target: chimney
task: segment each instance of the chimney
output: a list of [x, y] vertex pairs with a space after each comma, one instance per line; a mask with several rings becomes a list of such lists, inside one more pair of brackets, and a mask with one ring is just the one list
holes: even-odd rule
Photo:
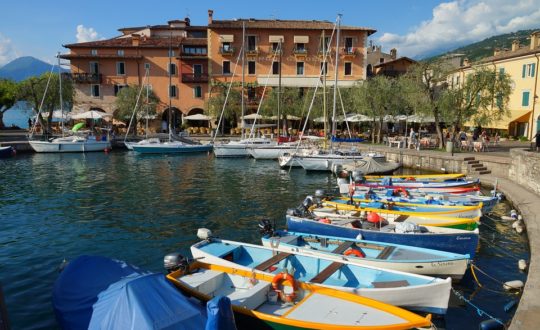
[[390, 51], [390, 55], [393, 60], [395, 60], [397, 56], [397, 50], [394, 48], [393, 47]]
[[208, 12], [208, 25], [211, 25], [213, 21], [213, 10], [209, 9]]
[[500, 48], [495, 48], [494, 51], [494, 55], [492, 56], [496, 56], [499, 55], [501, 51], [500, 52]]
[[538, 47], [539, 42], [540, 38], [540, 31], [534, 31], [530, 36], [530, 49], [532, 50]]
[[519, 49], [519, 40], [513, 40], [512, 45], [512, 49], [511, 47], [512, 52], [513, 52]]
[[132, 46], [138, 47], [140, 43], [140, 35], [138, 34], [132, 34]]

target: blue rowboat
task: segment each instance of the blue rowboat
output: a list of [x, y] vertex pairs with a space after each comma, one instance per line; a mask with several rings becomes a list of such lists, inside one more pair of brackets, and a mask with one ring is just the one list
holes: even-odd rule
[[433, 181], [406, 181], [394, 182], [390, 180], [388, 181], [377, 181], [371, 182], [361, 183], [362, 186], [374, 187], [383, 186], [399, 187], [410, 188], [447, 188], [468, 187], [475, 186], [479, 184], [479, 179], [472, 180], [462, 179], [457, 179], [450, 181], [439, 181], [441, 182]]
[[[284, 231], [273, 231], [270, 226], [269, 232], [261, 238], [263, 245], [284, 252], [293, 252], [298, 251], [315, 256], [325, 256], [339, 261], [345, 255], [349, 261], [355, 264], [372, 266], [424, 275], [441, 277], [445, 278], [449, 276], [454, 280], [459, 281], [463, 276], [467, 268], [470, 259], [469, 255], [465, 255], [402, 245], [364, 240], [340, 238], [336, 237]], [[334, 252], [338, 247], [347, 242], [351, 246], [340, 254]]]
[[191, 246], [191, 252], [194, 258], [205, 263], [256, 272], [278, 277], [284, 272], [293, 276], [295, 280], [324, 286], [336, 290], [352, 293], [393, 305], [413, 310], [432, 313], [444, 314], [447, 310], [452, 278], [443, 279], [368, 266], [356, 265], [343, 258], [338, 261], [325, 257], [314, 257], [301, 252], [289, 253], [284, 253], [262, 246], [207, 237], [208, 238]]
[[461, 254], [469, 254], [473, 259], [478, 245], [479, 237], [479, 233], [478, 229], [471, 231], [441, 227], [419, 226], [401, 226], [401, 224], [390, 224], [382, 227], [362, 228], [362, 225], [356, 220], [350, 219], [336, 220], [332, 220], [328, 223], [311, 219], [298, 217], [291, 215], [287, 215], [286, 219], [288, 231], [357, 239], [363, 239], [373, 241], [413, 246], [423, 248], [432, 249]]

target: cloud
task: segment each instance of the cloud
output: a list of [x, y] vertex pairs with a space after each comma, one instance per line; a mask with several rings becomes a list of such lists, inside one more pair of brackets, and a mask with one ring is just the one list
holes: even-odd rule
[[417, 58], [421, 58], [434, 52], [448, 50], [464, 45], [482, 40], [490, 36], [512, 32], [525, 29], [530, 29], [538, 27], [540, 23], [540, 0], [457, 0], [439, 4], [433, 10], [432, 19], [423, 22], [404, 35], [385, 33], [375, 41], [386, 49], [397, 48], [399, 55]]
[[94, 29], [95, 28], [89, 27], [83, 27], [85, 26], [81, 24], [79, 25], [78, 25], [76, 29], [77, 30], [76, 39], [77, 37], [77, 42], [87, 42], [102, 39]]
[[6, 64], [12, 60], [18, 57], [17, 53], [13, 45], [12, 44], [11, 40], [0, 33], [0, 66]]

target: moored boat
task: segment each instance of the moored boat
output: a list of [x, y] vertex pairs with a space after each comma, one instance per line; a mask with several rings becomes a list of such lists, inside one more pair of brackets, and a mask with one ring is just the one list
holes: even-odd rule
[[203, 152], [207, 152], [212, 150], [212, 144], [188, 144], [183, 142], [177, 141], [167, 141], [165, 142], [154, 143], [140, 144], [136, 144], [132, 145], [133, 151], [144, 154], [152, 154], [175, 153], [188, 153]]
[[237, 323], [248, 323], [252, 328], [321, 329], [406, 329], [431, 325], [429, 317], [425, 318], [399, 308], [363, 297], [295, 280], [289, 274], [280, 273], [276, 276], [234, 267], [196, 262], [171, 273], [166, 277], [183, 292], [203, 301], [207, 301], [213, 297], [221, 295], [230, 298]]
[[0, 158], [12, 156], [14, 152], [14, 149], [10, 146], [0, 146]]
[[394, 305], [413, 310], [433, 313], [444, 314], [448, 306], [449, 293], [451, 285], [451, 278], [442, 279], [368, 266], [353, 264], [346, 260], [335, 261], [322, 256], [314, 257], [301, 252], [276, 254], [271, 248], [210, 237], [191, 246], [191, 252], [194, 258], [208, 263], [258, 272], [274, 276], [285, 269], [297, 280], [305, 282], [318, 284], [334, 289], [353, 293]]
[[[355, 239], [349, 239], [330, 236], [309, 234], [285, 231], [273, 231], [267, 223], [262, 226], [266, 228], [267, 232], [262, 238], [263, 245], [278, 251], [291, 253], [297, 251], [301, 251], [307, 255], [320, 256], [325, 256], [334, 260], [339, 261], [344, 258], [354, 264], [366, 265], [418, 274], [447, 278], [449, 275], [453, 280], [460, 281], [466, 271], [470, 259], [470, 255], [465, 255], [429, 249], [420, 248], [403, 245]], [[347, 247], [337, 249], [343, 246]]]
[[35, 152], [42, 153], [57, 153], [80, 152], [96, 152], [111, 149], [111, 143], [107, 140], [99, 140], [94, 137], [90, 136], [87, 137], [74, 135], [74, 136], [61, 137], [48, 140], [29, 140], [29, 145], [33, 148]]
[[266, 138], [247, 138], [242, 140], [234, 141], [229, 141], [228, 143], [216, 144], [214, 146], [214, 152], [215, 156], [219, 158], [228, 157], [250, 157], [250, 153], [248, 152], [248, 148], [256, 148], [260, 146], [264, 146], [277, 145], [276, 141]]

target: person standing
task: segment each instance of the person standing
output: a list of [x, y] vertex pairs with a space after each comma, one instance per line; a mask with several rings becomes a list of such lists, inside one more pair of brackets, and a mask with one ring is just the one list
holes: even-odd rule
[[416, 131], [415, 133], [414, 128], [411, 127], [409, 137], [409, 149], [411, 145], [414, 146], [416, 146]]
[[533, 138], [536, 139], [536, 151], [538, 152], [540, 149], [540, 131], [539, 129]]
[[32, 120], [30, 116], [28, 119], [28, 129], [31, 129], [32, 127]]

